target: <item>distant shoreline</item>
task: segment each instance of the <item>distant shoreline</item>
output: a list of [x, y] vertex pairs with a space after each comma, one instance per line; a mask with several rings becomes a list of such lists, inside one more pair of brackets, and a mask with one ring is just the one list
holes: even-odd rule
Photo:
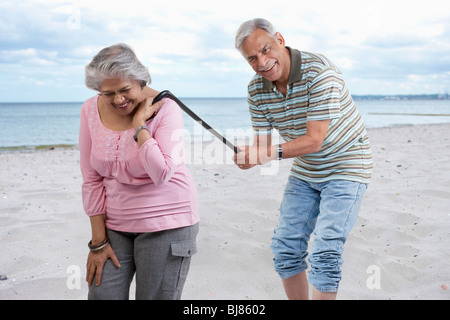
[[[446, 93], [442, 94], [434, 93], [436, 94], [427, 94], [405, 95], [392, 95], [384, 94], [368, 95], [364, 95], [352, 94], [352, 97], [356, 100], [450, 100], [450, 94]], [[0, 105], [5, 104], [56, 104], [60, 103], [75, 104], [82, 104], [85, 102], [81, 101], [31, 101], [1, 102], [0, 100]], [[180, 100], [187, 99], [247, 99], [247, 97], [180, 97]]]
[[22, 152], [27, 152], [46, 151], [58, 149], [74, 149], [78, 148], [78, 144], [62, 144], [54, 145], [49, 145], [27, 146], [16, 146], [4, 147], [0, 147], [0, 153]]
[[409, 95], [352, 95], [352, 97], [356, 100], [450, 100], [450, 95], [446, 93], [444, 94], [431, 94]]

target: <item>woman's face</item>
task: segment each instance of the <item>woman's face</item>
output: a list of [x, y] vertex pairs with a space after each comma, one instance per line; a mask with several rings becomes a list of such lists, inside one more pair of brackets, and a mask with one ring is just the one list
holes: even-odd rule
[[105, 105], [110, 106], [115, 110], [121, 115], [130, 115], [138, 104], [144, 99], [142, 93], [142, 89], [138, 81], [131, 80], [117, 79], [105, 79], [102, 83], [100, 87], [100, 92], [99, 94]]

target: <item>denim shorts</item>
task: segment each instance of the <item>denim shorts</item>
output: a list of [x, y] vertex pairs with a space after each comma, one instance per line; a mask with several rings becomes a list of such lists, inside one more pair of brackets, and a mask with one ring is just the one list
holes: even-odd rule
[[271, 246], [274, 256], [274, 267], [281, 278], [286, 279], [305, 271], [308, 267], [306, 261], [308, 254], [308, 244], [311, 234], [313, 234], [310, 250], [309, 262], [311, 269], [309, 276], [309, 282], [321, 292], [337, 292], [341, 276], [341, 271], [343, 246], [357, 218], [359, 210], [367, 185], [355, 182], [343, 180], [334, 180], [317, 184], [303, 181], [291, 176], [288, 181], [280, 209], [279, 223], [274, 232]]

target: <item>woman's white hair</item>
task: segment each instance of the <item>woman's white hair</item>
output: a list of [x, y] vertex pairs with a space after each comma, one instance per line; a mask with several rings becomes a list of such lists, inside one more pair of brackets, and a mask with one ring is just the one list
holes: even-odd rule
[[150, 74], [147, 67], [144, 66], [137, 58], [132, 48], [125, 44], [120, 43], [103, 49], [99, 52], [85, 68], [85, 83], [88, 88], [99, 91], [101, 84], [104, 80], [113, 78], [133, 80], [138, 81], [142, 88], [151, 82]]
[[242, 46], [246, 39], [257, 29], [262, 29], [269, 33], [276, 40], [276, 32], [272, 24], [268, 20], [260, 18], [256, 18], [242, 23], [237, 32], [235, 39], [235, 46], [238, 51], [243, 54]]

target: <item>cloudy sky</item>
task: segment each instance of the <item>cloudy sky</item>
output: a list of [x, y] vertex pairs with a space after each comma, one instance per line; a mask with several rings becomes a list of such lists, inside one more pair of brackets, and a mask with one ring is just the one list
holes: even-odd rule
[[336, 0], [308, 1], [224, 0], [220, 2], [208, 0], [173, 1], [169, 0], [149, 1], [126, 0], [118, 1], [75, 0], [69, 1], [43, 0], [1, 0], [0, 8], [0, 102], [37, 101], [83, 101], [96, 93], [84, 87], [84, 67], [101, 48], [120, 42], [127, 43], [133, 47], [141, 61], [148, 66], [153, 79], [152, 87], [158, 90], [168, 89], [180, 97], [246, 97], [246, 84], [254, 73], [233, 46], [235, 33], [241, 22], [257, 17], [263, 17], [271, 21], [290, 46], [301, 50], [323, 53], [340, 67], [353, 94], [407, 94], [442, 93], [450, 91], [450, 7], [447, 1], [434, 0], [422, 1], [385, 0], [373, 1]]

